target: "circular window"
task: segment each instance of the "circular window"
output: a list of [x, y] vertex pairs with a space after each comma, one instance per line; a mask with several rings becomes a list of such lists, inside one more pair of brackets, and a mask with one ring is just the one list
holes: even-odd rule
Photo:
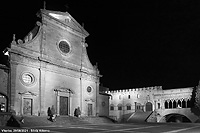
[[90, 86], [87, 87], [87, 92], [90, 93], [92, 92], [92, 87]]
[[59, 48], [62, 53], [66, 54], [70, 52], [70, 45], [65, 41], [60, 41], [58, 45]]
[[35, 80], [33, 74], [29, 73], [23, 73], [21, 77], [22, 83], [27, 86], [28, 86], [33, 84]]

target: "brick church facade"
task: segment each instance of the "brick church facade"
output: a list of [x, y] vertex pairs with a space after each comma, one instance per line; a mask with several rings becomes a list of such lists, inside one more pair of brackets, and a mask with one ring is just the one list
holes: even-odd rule
[[[38, 14], [41, 19], [41, 22], [37, 22], [35, 28], [22, 40], [16, 40], [15, 36], [13, 36], [13, 40], [9, 48], [8, 48], [3, 52], [8, 53], [9, 62], [9, 66], [6, 79], [7, 79], [8, 83], [5, 87], [1, 86], [1, 95], [7, 97], [7, 103], [6, 101], [7, 110], [14, 109], [17, 115], [46, 115], [48, 107], [54, 106], [58, 115], [73, 115], [75, 108], [80, 107], [83, 116], [95, 116], [106, 111], [99, 106], [98, 105], [98, 97], [101, 97], [101, 102], [108, 106], [108, 95], [99, 95], [99, 79], [101, 76], [96, 66], [92, 65], [87, 55], [87, 43], [85, 43], [85, 38], [90, 34], [67, 12], [53, 11], [42, 9]], [[1, 69], [2, 73], [3, 75], [3, 69]], [[99, 110], [103, 110], [100, 113]]]

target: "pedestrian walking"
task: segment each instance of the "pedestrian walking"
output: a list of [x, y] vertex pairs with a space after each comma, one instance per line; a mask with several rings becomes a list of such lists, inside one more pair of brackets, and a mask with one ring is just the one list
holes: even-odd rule
[[52, 118], [51, 116], [52, 122], [55, 121], [56, 121], [56, 117], [54, 105], [52, 105], [51, 110], [51, 114]]
[[49, 106], [47, 112], [48, 118], [47, 119], [51, 121], [52, 121], [52, 117], [51, 108]]
[[80, 117], [81, 115], [81, 111], [79, 106], [77, 109], [77, 116]]
[[77, 108], [75, 108], [74, 112], [74, 116], [77, 117], [78, 117]]

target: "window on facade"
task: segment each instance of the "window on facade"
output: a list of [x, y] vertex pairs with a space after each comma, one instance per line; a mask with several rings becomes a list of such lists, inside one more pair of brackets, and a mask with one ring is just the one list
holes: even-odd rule
[[122, 110], [122, 106], [118, 106], [118, 110]]
[[128, 95], [128, 99], [130, 99], [130, 95]]
[[127, 105], [127, 110], [131, 110], [131, 105]]
[[92, 87], [90, 86], [87, 87], [87, 92], [90, 93], [92, 92]]
[[114, 110], [114, 105], [111, 105], [110, 108], [110, 110]]
[[141, 95], [137, 94], [137, 98], [140, 98], [140, 96]]
[[122, 110], [122, 105], [120, 103], [118, 106], [118, 110]]
[[69, 44], [65, 41], [60, 41], [58, 45], [59, 48], [62, 53], [66, 54], [70, 52], [70, 48]]
[[136, 106], [136, 110], [140, 110], [144, 111], [143, 108], [144, 108], [143, 105], [142, 105], [139, 103], [137, 103]]
[[113, 100], [113, 97], [112, 96], [108, 97], [112, 100]]
[[33, 83], [33, 77], [32, 79], [31, 75], [27, 74], [23, 74], [22, 77], [22, 79], [25, 83], [30, 84], [32, 81]]
[[121, 99], [121, 95], [119, 95], [119, 99]]
[[33, 74], [29, 73], [30, 72], [26, 72], [22, 74], [20, 80], [21, 78], [21, 82], [24, 83], [22, 84], [28, 86], [33, 84], [35, 81]]

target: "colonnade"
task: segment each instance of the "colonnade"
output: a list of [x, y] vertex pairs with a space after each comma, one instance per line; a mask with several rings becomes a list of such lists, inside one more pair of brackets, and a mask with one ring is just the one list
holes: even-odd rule
[[169, 100], [165, 100], [165, 104], [163, 105], [165, 105], [165, 109], [182, 108], [190, 108], [191, 107], [191, 103], [190, 99], [177, 99], [175, 100], [171, 99]]

